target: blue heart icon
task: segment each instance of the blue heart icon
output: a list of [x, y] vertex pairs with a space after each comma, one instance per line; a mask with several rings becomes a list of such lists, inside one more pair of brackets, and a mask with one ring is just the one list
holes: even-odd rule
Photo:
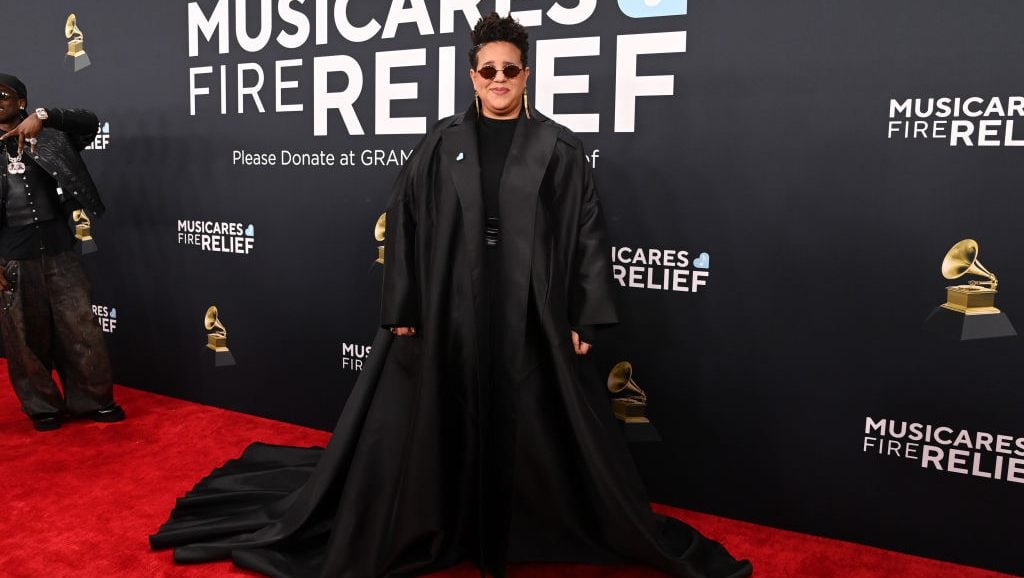
[[634, 18], [644, 18], [683, 15], [687, 14], [688, 8], [688, 0], [618, 0], [618, 4], [621, 11], [627, 16]]
[[116, 319], [117, 317], [117, 312], [116, 308], [110, 308], [108, 317], [112, 319]]
[[709, 253], [703, 252], [693, 261], [694, 268], [705, 269], [709, 269], [710, 265], [710, 258]]
[[245, 231], [245, 235], [249, 237], [254, 237], [254, 225], [250, 224]]

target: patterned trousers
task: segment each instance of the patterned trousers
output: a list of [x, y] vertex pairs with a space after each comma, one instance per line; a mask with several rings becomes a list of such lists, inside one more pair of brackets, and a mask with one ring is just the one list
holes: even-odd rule
[[[29, 416], [48, 413], [69, 413], [73, 415], [91, 412], [113, 404], [111, 369], [105, 341], [91, 307], [91, 285], [77, 255], [69, 250], [57, 255], [46, 255], [30, 260], [0, 261], [13, 289], [0, 293], [0, 322], [10, 378], [24, 410]], [[55, 368], [64, 387], [63, 394], [51, 377]]]

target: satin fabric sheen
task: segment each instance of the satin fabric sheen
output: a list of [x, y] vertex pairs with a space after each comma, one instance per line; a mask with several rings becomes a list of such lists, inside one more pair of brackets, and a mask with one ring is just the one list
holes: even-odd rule
[[603, 381], [591, 364], [573, 353], [569, 327], [616, 323], [608, 247], [596, 191], [580, 143], [570, 131], [538, 115], [519, 121], [500, 184], [501, 243], [486, 251], [474, 111], [438, 123], [416, 149], [395, 185], [387, 216], [382, 326], [416, 326], [417, 337], [395, 337], [382, 328], [325, 451], [254, 444], [238, 459], [213, 472], [178, 503], [169, 520], [151, 540], [153, 548], [174, 547], [177, 562], [196, 562], [230, 557], [240, 566], [277, 577], [342, 577], [413, 576], [442, 569], [469, 559], [499, 577], [508, 562], [541, 561], [650, 564], [683, 578], [749, 576], [750, 563], [733, 559], [723, 547], [679, 521], [654, 515], [610, 407]]

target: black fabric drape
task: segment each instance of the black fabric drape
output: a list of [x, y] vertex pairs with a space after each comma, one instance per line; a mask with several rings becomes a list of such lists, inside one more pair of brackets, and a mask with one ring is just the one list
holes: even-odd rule
[[572, 351], [570, 327], [615, 323], [609, 255], [596, 191], [579, 141], [568, 130], [539, 116], [519, 119], [500, 185], [501, 242], [486, 250], [475, 113], [470, 112], [439, 122], [419, 145], [395, 184], [387, 215], [381, 325], [417, 327], [417, 337], [395, 337], [381, 330], [325, 452], [257, 445], [207, 478], [177, 505], [168, 523], [150, 540], [154, 548], [175, 547], [178, 561], [201, 561], [231, 556], [239, 565], [273, 576], [377, 577], [418, 575], [471, 559], [500, 576], [507, 561], [641, 562], [687, 578], [748, 576], [751, 567], [681, 522], [654, 515], [612, 413], [602, 379], [591, 365]]

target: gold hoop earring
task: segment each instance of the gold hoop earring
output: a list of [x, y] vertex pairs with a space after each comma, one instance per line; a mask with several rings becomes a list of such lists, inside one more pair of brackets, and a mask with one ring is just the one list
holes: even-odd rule
[[533, 120], [532, 119], [530, 112], [528, 96], [528, 91], [524, 90], [523, 96], [525, 112], [527, 119]]
[[476, 110], [478, 117], [481, 116], [480, 102], [480, 98], [478, 94], [479, 93], [474, 93], [474, 95]]

